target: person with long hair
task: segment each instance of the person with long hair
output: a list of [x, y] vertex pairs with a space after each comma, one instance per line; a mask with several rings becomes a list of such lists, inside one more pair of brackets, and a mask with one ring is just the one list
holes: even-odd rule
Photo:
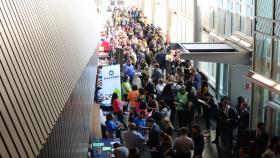
[[162, 119], [163, 127], [163, 131], [170, 136], [172, 136], [172, 133], [173, 129], [174, 129], [172, 124], [169, 118], [167, 117], [166, 117]]
[[161, 99], [163, 99], [166, 104], [171, 108], [171, 115], [170, 119], [172, 123], [173, 122], [175, 117], [176, 111], [175, 102], [175, 98], [172, 88], [172, 84], [168, 83], [164, 88], [162, 92]]
[[116, 115], [119, 122], [120, 122], [126, 127], [125, 123], [123, 119], [123, 110], [122, 112], [123, 106], [122, 107], [121, 102], [118, 98], [118, 97], [117, 93], [113, 93], [111, 100], [111, 104], [113, 109], [114, 114]]

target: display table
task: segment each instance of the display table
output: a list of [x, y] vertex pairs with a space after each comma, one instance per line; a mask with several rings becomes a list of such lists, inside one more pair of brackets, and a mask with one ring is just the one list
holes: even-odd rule
[[[105, 100], [103, 100], [100, 104], [100, 109], [102, 109], [104, 111], [113, 111], [112, 105], [111, 104], [111, 100], [109, 99]], [[128, 108], [126, 107], [128, 103], [123, 101], [121, 101], [121, 105], [123, 108], [124, 106], [126, 110]]]
[[92, 149], [91, 153], [91, 157], [94, 158], [102, 158], [113, 157], [111, 156], [113, 149], [113, 144], [118, 142], [119, 143], [120, 143], [120, 139], [118, 138], [114, 138], [110, 139], [106, 138], [103, 138], [99, 139], [94, 139], [92, 144], [91, 145], [91, 149]]

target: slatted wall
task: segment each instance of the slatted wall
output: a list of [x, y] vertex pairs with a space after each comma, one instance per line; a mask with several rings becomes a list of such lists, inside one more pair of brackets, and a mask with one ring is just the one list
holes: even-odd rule
[[96, 55], [95, 50], [98, 40], [100, 22], [98, 20], [94, 0], [1, 0], [0, 3], [0, 153], [0, 157], [39, 157], [85, 157], [87, 153], [87, 146], [89, 134], [89, 115], [90, 108], [93, 98], [96, 69]]

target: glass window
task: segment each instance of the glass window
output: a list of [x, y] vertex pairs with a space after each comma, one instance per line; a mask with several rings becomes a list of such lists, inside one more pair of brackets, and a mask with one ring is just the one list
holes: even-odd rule
[[275, 134], [278, 136], [280, 136], [280, 112], [276, 112], [276, 122], [275, 126], [276, 124]]
[[232, 25], [233, 25], [232, 21], [233, 13], [229, 11], [227, 11], [226, 14], [226, 23], [225, 32], [227, 35], [231, 35], [232, 33]]
[[[274, 47], [273, 49], [274, 57], [272, 66], [273, 70], [273, 79], [279, 83], [280, 81], [280, 40], [276, 40], [275, 38], [274, 43]], [[273, 101], [277, 101], [275, 102], [280, 103], [280, 95], [273, 94], [272, 97]]]
[[244, 16], [240, 16], [240, 30], [241, 32], [245, 32], [245, 28], [246, 18]]
[[260, 34], [256, 34], [255, 45], [254, 65], [255, 66], [254, 68], [256, 72], [258, 72], [267, 77], [270, 77], [270, 72], [271, 56], [272, 42], [271, 37], [268, 37]]
[[276, 11], [275, 12], [275, 16], [276, 20], [280, 20], [280, 0], [276, 0], [275, 3], [275, 7]]
[[274, 35], [280, 37], [280, 23], [275, 23], [275, 29], [274, 27], [275, 31], [274, 29]]
[[272, 22], [268, 20], [262, 19], [256, 19], [256, 31], [262, 32], [264, 33], [271, 34], [272, 32]]
[[249, 6], [247, 6], [246, 15], [246, 16], [253, 17], [253, 8]]
[[253, 20], [249, 18], [246, 18], [246, 34], [251, 36], [253, 31], [252, 32], [253, 28]]
[[229, 1], [227, 4], [227, 10], [232, 11], [233, 11], [233, 2]]
[[247, 0], [247, 5], [253, 5], [253, 1], [255, 0]]
[[265, 108], [269, 99], [269, 90], [261, 87], [255, 84], [254, 83], [253, 90], [254, 88], [253, 93], [252, 95], [253, 97], [252, 103], [253, 107], [251, 110], [252, 114], [251, 121], [251, 125], [253, 129], [256, 129], [256, 124], [261, 121], [263, 121], [265, 120], [266, 108]]
[[226, 95], [228, 95], [228, 64], [221, 64], [222, 66], [222, 68], [220, 72], [223, 74], [219, 75], [223, 78], [222, 79], [220, 82], [221, 85], [222, 83], [222, 92], [221, 94], [225, 96]]
[[257, 0], [257, 9], [256, 7], [257, 16], [265, 17], [268, 18], [272, 18], [272, 17], [273, 13], [272, 15], [273, 7], [272, 9], [273, 5], [272, 5], [273, 0]]
[[223, 0], [218, 0], [218, 7], [223, 8]]
[[235, 11], [240, 14], [241, 12], [241, 4], [237, 3], [236, 3], [235, 7]]

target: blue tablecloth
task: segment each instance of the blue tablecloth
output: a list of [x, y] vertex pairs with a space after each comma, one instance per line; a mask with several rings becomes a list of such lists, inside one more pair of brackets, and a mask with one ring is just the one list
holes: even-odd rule
[[[121, 143], [119, 138], [107, 139], [109, 138], [103, 138], [101, 139], [94, 139], [92, 144], [91, 145], [92, 151], [92, 155], [91, 153], [92, 158], [107, 158], [111, 153], [111, 151], [102, 151], [103, 149], [103, 147], [111, 147], [113, 150], [113, 144], [117, 142]], [[98, 147], [94, 147], [93, 143], [98, 143], [103, 144], [102, 146]], [[98, 149], [99, 151], [100, 149], [100, 155], [96, 154]]]

